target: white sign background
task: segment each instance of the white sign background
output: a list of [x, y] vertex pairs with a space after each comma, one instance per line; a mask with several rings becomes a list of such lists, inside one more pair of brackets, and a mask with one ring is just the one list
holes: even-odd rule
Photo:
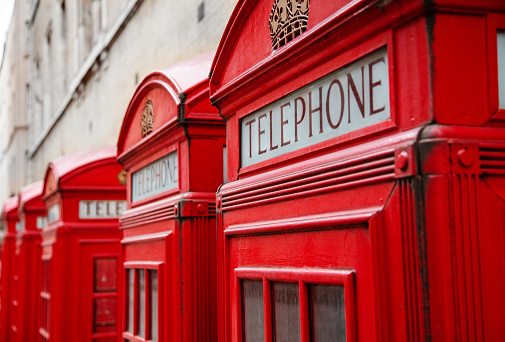
[[119, 218], [122, 213], [126, 210], [126, 201], [106, 200], [97, 200], [93, 201], [83, 200], [79, 202], [79, 219], [114, 218]]
[[249, 166], [344, 134], [385, 121], [390, 120], [389, 86], [387, 49], [383, 48], [306, 86], [271, 104], [241, 119], [241, 167]]
[[132, 190], [132, 203], [161, 193], [178, 187], [178, 158], [177, 151], [174, 151], [142, 168], [132, 174], [131, 192]]

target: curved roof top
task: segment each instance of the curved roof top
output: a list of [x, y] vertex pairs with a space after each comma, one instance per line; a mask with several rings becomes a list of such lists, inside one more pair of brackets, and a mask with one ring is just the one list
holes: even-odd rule
[[10, 213], [17, 213], [17, 211], [19, 203], [19, 197], [17, 196], [13, 196], [5, 200], [3, 207], [2, 215], [2, 219], [5, 219], [6, 215], [8, 215]]
[[[208, 77], [215, 53], [214, 51], [195, 56], [170, 66], [159, 72], [163, 73], [172, 83], [172, 87], [180, 93], [184, 93], [186, 94], [203, 82], [208, 81]], [[150, 76], [148, 75], [146, 79]]]
[[39, 181], [28, 185], [22, 188], [19, 193], [19, 208], [23, 208], [25, 204], [39, 197], [38, 200], [42, 196], [43, 188], [43, 181]]
[[[168, 125], [177, 121], [182, 109], [185, 117], [193, 115], [193, 111], [204, 113], [212, 113], [213, 116], [206, 115], [202, 117], [206, 120], [222, 120], [216, 108], [211, 106], [210, 101], [202, 107], [197, 107], [203, 103], [202, 94], [208, 94], [209, 71], [214, 57], [214, 52], [208, 52], [187, 59], [161, 70], [157, 70], [150, 73], [138, 84], [127, 107], [118, 139], [117, 148], [119, 156], [128, 151], [138, 144], [143, 144], [164, 129]], [[153, 111], [156, 112], [156, 118], [152, 124], [152, 133], [146, 139], [142, 138], [140, 125], [142, 110], [148, 100], [152, 100]], [[197, 115], [191, 118], [196, 119]]]
[[88, 165], [93, 162], [110, 158], [116, 158], [116, 148], [111, 146], [106, 147], [102, 147], [85, 150], [59, 157], [50, 162], [47, 169], [52, 169], [56, 178], [60, 179], [76, 170]]

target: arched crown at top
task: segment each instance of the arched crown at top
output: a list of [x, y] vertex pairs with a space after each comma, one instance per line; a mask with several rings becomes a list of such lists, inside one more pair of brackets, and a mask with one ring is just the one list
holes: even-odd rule
[[141, 115], [141, 130], [142, 138], [146, 137], [148, 135], [153, 131], [154, 109], [153, 105], [151, 100], [147, 99], [146, 103], [145, 103], [143, 111]]
[[306, 31], [308, 22], [309, 4], [310, 0], [275, 0], [270, 16], [270, 31], [273, 50], [278, 49]]

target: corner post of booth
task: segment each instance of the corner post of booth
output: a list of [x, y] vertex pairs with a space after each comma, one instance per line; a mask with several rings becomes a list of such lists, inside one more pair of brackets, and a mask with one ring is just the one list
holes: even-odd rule
[[118, 159], [126, 171], [128, 210], [121, 216], [121, 223], [125, 281], [124, 285], [125, 293], [123, 312], [123, 337], [125, 341], [151, 340], [156, 341], [215, 341], [217, 337], [215, 192], [223, 182], [223, 151], [226, 144], [224, 122], [209, 100], [208, 74], [214, 53], [206, 53], [178, 63], [164, 70], [150, 73], [138, 86], [127, 109], [118, 142]]
[[7, 199], [4, 204], [1, 217], [4, 224], [5, 233], [1, 248], [1, 285], [0, 328], [0, 337], [1, 341], [11, 341], [11, 319], [10, 314], [12, 303], [12, 296], [14, 260], [16, 245], [16, 226], [19, 221], [18, 214], [19, 196], [14, 196]]
[[43, 182], [39, 181], [26, 186], [21, 189], [19, 193], [19, 203], [18, 210], [19, 224], [17, 234], [16, 252], [15, 254], [17, 261], [15, 262], [16, 268], [17, 283], [13, 288], [13, 299], [17, 304], [17, 309], [11, 312], [13, 322], [12, 323], [14, 334], [11, 339], [13, 341], [33, 341], [37, 340], [39, 326], [38, 308], [40, 292], [39, 283], [40, 283], [41, 231], [44, 228], [46, 220], [46, 209], [42, 200]]
[[498, 0], [470, 1], [466, 0], [330, 1], [247, 0], [238, 2], [225, 31], [212, 66], [210, 84], [211, 99], [227, 122], [227, 182], [217, 193], [219, 275], [219, 341], [235, 341], [496, 341], [505, 339], [505, 215], [505, 2]]
[[119, 322], [121, 307], [122, 288], [120, 287], [122, 262], [120, 248], [119, 216], [126, 208], [125, 194], [126, 190], [121, 178], [122, 168], [116, 160], [116, 149], [112, 147], [99, 147], [60, 157], [49, 163], [44, 180], [44, 190], [43, 199], [47, 208], [47, 224], [42, 233], [42, 276], [39, 285], [39, 336], [40, 341], [117, 341], [119, 337]]

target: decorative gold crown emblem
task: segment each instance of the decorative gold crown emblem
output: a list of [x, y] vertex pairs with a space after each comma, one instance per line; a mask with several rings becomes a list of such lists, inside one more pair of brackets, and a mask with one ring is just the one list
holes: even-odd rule
[[126, 170], [123, 169], [117, 174], [117, 178], [121, 186], [122, 185], [126, 185], [127, 181], [127, 174]]
[[154, 111], [153, 104], [151, 100], [147, 99], [141, 116], [141, 130], [143, 139], [145, 137], [153, 131], [153, 123]]
[[291, 41], [296, 37], [306, 31], [308, 22], [309, 4], [310, 0], [275, 0], [270, 17], [270, 32], [272, 41], [272, 45], [274, 50], [279, 48]]

